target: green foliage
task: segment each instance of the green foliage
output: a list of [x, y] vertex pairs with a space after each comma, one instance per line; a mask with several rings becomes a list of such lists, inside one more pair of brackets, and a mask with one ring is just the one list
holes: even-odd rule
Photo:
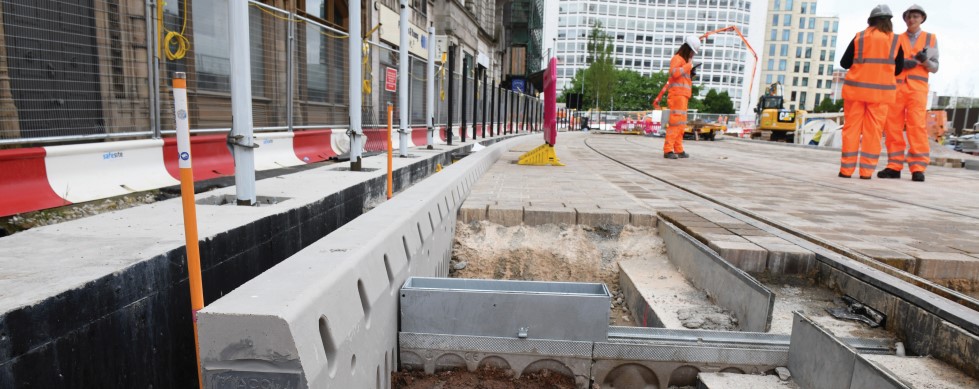
[[839, 112], [842, 110], [843, 102], [842, 100], [838, 100], [834, 101], [827, 97], [817, 106], [814, 110], [814, 113], [826, 113]]
[[727, 114], [735, 114], [734, 105], [727, 91], [725, 91], [718, 93], [713, 89], [708, 91], [703, 100], [704, 109], [700, 112], [708, 113]]

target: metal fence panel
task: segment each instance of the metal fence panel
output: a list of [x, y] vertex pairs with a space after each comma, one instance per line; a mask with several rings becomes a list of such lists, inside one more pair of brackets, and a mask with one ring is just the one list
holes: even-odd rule
[[2, 25], [0, 29], [0, 144], [142, 135], [150, 135], [150, 112], [147, 56], [145, 7], [142, 3], [105, 0], [82, 0], [71, 2], [48, 0], [3, 0], [2, 5]]

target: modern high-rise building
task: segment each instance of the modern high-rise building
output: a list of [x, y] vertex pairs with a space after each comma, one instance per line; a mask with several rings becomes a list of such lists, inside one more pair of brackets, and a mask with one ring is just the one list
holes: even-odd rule
[[[670, 60], [682, 43], [684, 36], [691, 34], [701, 35], [707, 32], [734, 25], [747, 36], [750, 17], [751, 1], [747, 0], [558, 0], [556, 47], [555, 53], [561, 64], [558, 74], [558, 90], [562, 89], [569, 84], [577, 72], [588, 67], [587, 42], [593, 25], [600, 23], [611, 38], [614, 48], [612, 54], [616, 68], [634, 70], [645, 75], [668, 70]], [[702, 86], [701, 95], [712, 89], [729, 93], [737, 111], [742, 105], [743, 86], [749, 81], [751, 60], [748, 50], [740, 38], [734, 33], [724, 33], [710, 36], [702, 46], [703, 50], [694, 61], [705, 64], [698, 70], [698, 78], [694, 84]]]
[[762, 50], [762, 89], [776, 82], [783, 86], [786, 109], [797, 109], [812, 110], [826, 97], [833, 98], [835, 51], [839, 21], [838, 17], [822, 17], [816, 15], [817, 1], [770, 0], [766, 16], [765, 41]]

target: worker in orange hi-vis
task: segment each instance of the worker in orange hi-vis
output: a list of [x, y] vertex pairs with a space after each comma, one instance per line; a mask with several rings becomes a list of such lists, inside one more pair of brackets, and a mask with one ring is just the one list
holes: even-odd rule
[[[912, 5], [902, 14], [908, 30], [898, 36], [899, 45], [909, 58], [903, 58], [903, 71], [897, 76], [897, 90], [895, 103], [890, 106], [884, 130], [888, 161], [887, 167], [876, 174], [880, 178], [892, 178], [899, 179], [906, 161], [912, 174], [912, 181], [922, 182], [926, 179], [924, 173], [930, 161], [930, 149], [926, 123], [926, 116], [929, 73], [936, 73], [939, 67], [937, 39], [935, 35], [922, 31], [921, 26], [927, 18], [925, 11], [919, 5]], [[909, 147], [905, 142], [905, 130]]]
[[679, 49], [671, 60], [668, 81], [667, 79], [669, 117], [664, 146], [664, 157], [669, 159], [688, 158], [689, 154], [683, 150], [682, 141], [687, 122], [687, 114], [688, 102], [692, 95], [692, 79], [696, 74], [696, 68], [702, 64], [692, 65], [692, 59], [696, 53], [700, 51], [700, 41], [695, 35], [689, 35], [684, 39], [684, 43]]
[[893, 34], [891, 20], [893, 14], [887, 5], [882, 4], [873, 8], [868, 19], [868, 27], [855, 35], [840, 61], [841, 68], [848, 69], [842, 88], [842, 95], [844, 102], [844, 124], [842, 132], [842, 150], [839, 177], [850, 178], [858, 165], [860, 179], [870, 179], [877, 166], [881, 147], [882, 128], [886, 119], [889, 105], [895, 101], [896, 89], [896, 76], [902, 72], [904, 54], [898, 44], [898, 37]]

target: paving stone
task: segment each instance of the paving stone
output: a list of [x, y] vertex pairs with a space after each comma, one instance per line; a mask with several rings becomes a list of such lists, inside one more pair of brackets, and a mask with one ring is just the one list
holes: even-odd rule
[[713, 242], [708, 246], [717, 252], [723, 258], [736, 267], [750, 273], [758, 273], [762, 272], [766, 269], [768, 254], [767, 250], [759, 246], [752, 243], [734, 242]]
[[680, 227], [695, 238], [706, 244], [708, 243], [707, 235], [727, 235], [732, 234], [727, 230], [719, 227], [713, 228], [703, 227], [683, 228], [682, 226]]
[[915, 254], [919, 260], [916, 274], [930, 280], [975, 280], [979, 279], [979, 258], [959, 253], [941, 253], [923, 252]]
[[792, 244], [786, 240], [776, 236], [747, 236], [743, 238], [747, 239], [746, 240], [759, 245], [766, 244], [783, 244], [781, 245]]
[[857, 249], [858, 252], [873, 258], [878, 261], [889, 265], [904, 271], [914, 273], [918, 261], [912, 256], [888, 249]]
[[708, 233], [703, 235], [704, 238], [708, 243], [717, 241], [718, 242], [735, 242], [750, 243], [746, 238], [736, 235], [732, 234], [734, 233], [721, 234]]
[[720, 226], [712, 222], [706, 221], [680, 221], [679, 223], [682, 227], [687, 228], [721, 228]]
[[577, 221], [577, 214], [574, 208], [569, 208], [562, 206], [541, 206], [536, 205], [524, 207], [523, 220], [524, 224], [531, 226], [535, 226], [547, 224], [565, 224], [574, 225]]
[[780, 243], [767, 243], [759, 245], [768, 251], [767, 268], [772, 274], [789, 275], [804, 275], [814, 268], [816, 259], [813, 252], [791, 243], [782, 244]]
[[748, 236], [773, 236], [773, 235], [763, 230], [755, 228], [749, 228], [745, 229], [731, 229], [730, 231], [738, 235], [747, 237]]
[[630, 213], [624, 209], [593, 209], [587, 208], [574, 208], [577, 212], [577, 223], [580, 225], [590, 226], [613, 225], [627, 225], [630, 221]]
[[489, 202], [477, 201], [467, 201], [463, 203], [458, 212], [458, 221], [465, 223], [469, 223], [475, 221], [487, 220], [487, 210], [490, 204]]
[[639, 227], [658, 227], [658, 219], [654, 211], [642, 208], [632, 208], [627, 210], [630, 215], [630, 224]]
[[489, 205], [487, 213], [487, 220], [491, 222], [505, 226], [516, 226], [521, 224], [523, 220], [523, 206], [515, 205], [517, 206], [501, 204], [496, 205]]

